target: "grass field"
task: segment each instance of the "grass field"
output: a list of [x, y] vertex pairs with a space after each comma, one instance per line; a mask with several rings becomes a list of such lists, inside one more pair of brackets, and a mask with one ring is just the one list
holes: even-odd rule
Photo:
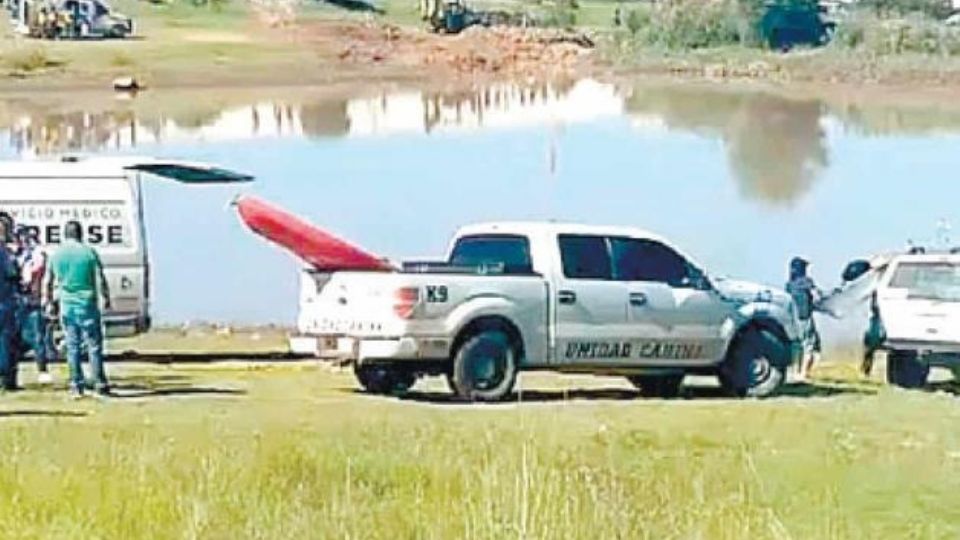
[[350, 374], [305, 363], [252, 365], [223, 363], [210, 365], [111, 364], [119, 397], [107, 401], [67, 401], [61, 390], [28, 390], [0, 398], [0, 518], [10, 525], [1, 535], [14, 538], [747, 538], [957, 538], [960, 534], [960, 406], [955, 385], [939, 382], [938, 391], [904, 393], [855, 379], [852, 366], [829, 366], [814, 384], [790, 386], [785, 397], [763, 401], [732, 401], [719, 398], [711, 386], [690, 387], [687, 400], [641, 400], [619, 380], [537, 374], [522, 379], [522, 403], [475, 407], [449, 402], [439, 380], [423, 381], [408, 400], [359, 395]]

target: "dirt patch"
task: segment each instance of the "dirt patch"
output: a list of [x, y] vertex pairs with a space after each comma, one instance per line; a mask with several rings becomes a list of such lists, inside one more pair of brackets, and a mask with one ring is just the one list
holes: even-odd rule
[[446, 75], [485, 74], [522, 78], [544, 78], [575, 75], [589, 66], [594, 46], [592, 40], [582, 33], [548, 29], [529, 29], [506, 27], [481, 28], [473, 27], [457, 35], [441, 35], [389, 25], [375, 24], [332, 24], [325, 21], [297, 26], [295, 39], [321, 49], [335, 48], [337, 58], [345, 64], [369, 65], [378, 64], [425, 68]]
[[182, 36], [185, 41], [196, 43], [223, 43], [227, 44], [244, 43], [250, 43], [254, 39], [249, 35], [237, 32], [215, 31], [195, 31]]

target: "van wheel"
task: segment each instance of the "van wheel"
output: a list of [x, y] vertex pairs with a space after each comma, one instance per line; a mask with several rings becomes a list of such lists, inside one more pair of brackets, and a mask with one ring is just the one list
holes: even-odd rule
[[645, 397], [661, 398], [664, 399], [675, 398], [680, 395], [684, 374], [659, 375], [638, 375], [628, 377], [628, 380], [639, 390], [641, 395]]
[[365, 391], [373, 394], [388, 395], [403, 395], [416, 383], [416, 375], [411, 372], [387, 365], [371, 365], [357, 365], [354, 370], [356, 378]]
[[747, 330], [736, 339], [720, 369], [718, 376], [722, 387], [727, 393], [739, 397], [766, 397], [774, 393], [784, 381], [786, 368], [789, 364], [790, 358], [788, 347], [774, 334], [766, 330], [753, 328]]
[[453, 360], [453, 370], [451, 382], [457, 396], [463, 400], [488, 402], [502, 400], [512, 391], [517, 375], [517, 351], [506, 332], [498, 329], [492, 329], [479, 332], [467, 338], [459, 348]]
[[952, 374], [956, 383], [960, 383], [960, 365], [954, 365], [951, 369]]
[[888, 383], [902, 388], [913, 389], [921, 388], [926, 384], [930, 369], [929, 365], [919, 360], [916, 352], [912, 351], [895, 351], [888, 352], [887, 365], [887, 379]]

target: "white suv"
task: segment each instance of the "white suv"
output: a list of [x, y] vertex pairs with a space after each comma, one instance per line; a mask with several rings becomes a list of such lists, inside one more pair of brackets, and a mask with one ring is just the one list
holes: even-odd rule
[[865, 341], [869, 355], [876, 350], [886, 350], [888, 360], [887, 377], [888, 383], [907, 388], [919, 388], [926, 383], [931, 367], [948, 367], [960, 380], [960, 253], [952, 252], [930, 253], [915, 249], [912, 253], [881, 257], [869, 262], [856, 261], [847, 266], [844, 277], [848, 283], [869, 281], [873, 292], [871, 296], [871, 320]]

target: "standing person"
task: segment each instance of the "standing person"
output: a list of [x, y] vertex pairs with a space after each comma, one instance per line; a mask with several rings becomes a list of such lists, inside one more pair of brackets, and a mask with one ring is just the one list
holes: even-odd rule
[[48, 335], [46, 318], [42, 308], [43, 281], [47, 264], [46, 254], [37, 244], [35, 236], [30, 234], [30, 230], [22, 225], [17, 227], [15, 235], [17, 248], [16, 259], [20, 274], [20, 285], [21, 291], [18, 321], [19, 325], [19, 335], [22, 343], [33, 351], [38, 371], [38, 383], [43, 384], [52, 384], [52, 377], [48, 371], [48, 363], [53, 357], [52, 336]]
[[108, 397], [110, 390], [103, 363], [103, 339], [101, 313], [98, 303], [98, 291], [105, 309], [110, 309], [109, 290], [100, 259], [94, 249], [82, 243], [82, 228], [80, 222], [70, 221], [64, 227], [64, 242], [53, 254], [50, 261], [45, 292], [48, 301], [58, 298], [61, 321], [66, 337], [67, 353], [71, 382], [70, 387], [71, 394], [78, 398], [83, 396], [86, 383], [81, 364], [81, 342], [86, 347], [97, 394]]
[[15, 263], [9, 245], [12, 238], [13, 218], [5, 212], [0, 212], [0, 385], [4, 390], [12, 391], [17, 389], [17, 353], [15, 349], [15, 340], [18, 274]]
[[791, 296], [797, 309], [798, 319], [800, 319], [804, 350], [798, 369], [799, 380], [805, 380], [810, 371], [819, 360], [821, 349], [821, 340], [814, 321], [813, 314], [816, 305], [822, 298], [822, 293], [807, 273], [809, 262], [801, 257], [795, 257], [790, 261], [789, 280], [786, 285], [786, 290]]

